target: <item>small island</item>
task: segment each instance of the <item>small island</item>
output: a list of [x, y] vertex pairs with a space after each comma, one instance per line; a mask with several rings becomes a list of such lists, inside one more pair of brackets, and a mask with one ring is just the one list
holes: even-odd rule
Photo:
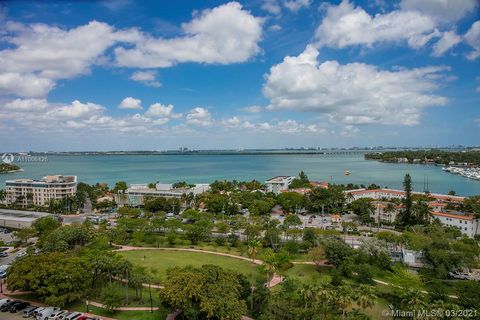
[[433, 164], [440, 165], [476, 166], [480, 166], [480, 151], [476, 150], [451, 151], [447, 151], [435, 149], [430, 149], [428, 150], [414, 150], [392, 151], [378, 152], [366, 153], [364, 157], [368, 160], [376, 160], [384, 162], [397, 163]]
[[6, 173], [10, 173], [22, 171], [22, 170], [19, 165], [3, 163], [1, 164], [0, 165], [0, 174]]
[[464, 177], [480, 181], [480, 151], [476, 150], [452, 151], [446, 151], [434, 149], [428, 150], [416, 150], [394, 151], [367, 153], [364, 157], [368, 160], [375, 160], [383, 162], [396, 163], [425, 164], [438, 165], [442, 166], [442, 170], [453, 174], [457, 174]]

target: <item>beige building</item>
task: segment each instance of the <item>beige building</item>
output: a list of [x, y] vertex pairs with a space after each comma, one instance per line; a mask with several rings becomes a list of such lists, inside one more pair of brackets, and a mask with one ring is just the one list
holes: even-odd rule
[[16, 202], [25, 207], [31, 204], [42, 206], [48, 205], [51, 199], [63, 199], [69, 196], [75, 195], [77, 188], [77, 176], [72, 176], [53, 175], [51, 176], [46, 176], [39, 180], [25, 179], [7, 180], [5, 189], [6, 195], [5, 200], [6, 204], [12, 204]]

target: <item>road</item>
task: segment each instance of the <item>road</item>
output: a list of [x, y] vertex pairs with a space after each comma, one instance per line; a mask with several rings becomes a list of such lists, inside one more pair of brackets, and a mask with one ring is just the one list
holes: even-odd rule
[[61, 216], [63, 220], [63, 224], [68, 225], [72, 224], [73, 223], [83, 223], [86, 219], [86, 214], [79, 214], [77, 215], [63, 215]]
[[[19, 250], [20, 251], [13, 253], [9, 253], [14, 249], [11, 246], [7, 252], [10, 254], [6, 257], [4, 257], [0, 258], [0, 265], [10, 265], [15, 259], [18, 253], [27, 251], [26, 250], [26, 248], [23, 248]], [[2, 319], [1, 317], [0, 315], [0, 319]]]

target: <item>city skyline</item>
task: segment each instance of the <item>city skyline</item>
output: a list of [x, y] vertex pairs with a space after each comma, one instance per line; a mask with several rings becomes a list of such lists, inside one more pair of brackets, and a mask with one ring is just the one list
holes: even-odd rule
[[278, 148], [302, 146], [341, 147], [364, 146], [477, 145], [480, 128], [480, 17], [478, 1], [351, 1], [271, 0], [182, 2], [182, 6], [150, 1], [119, 0], [72, 3], [57, 2], [7, 1], [0, 4], [0, 129], [3, 150], [62, 151], [89, 150], [166, 150], [183, 146], [191, 149]]

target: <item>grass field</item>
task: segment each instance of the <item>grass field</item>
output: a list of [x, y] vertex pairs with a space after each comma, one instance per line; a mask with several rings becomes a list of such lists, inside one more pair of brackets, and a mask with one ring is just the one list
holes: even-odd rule
[[317, 283], [329, 283], [330, 279], [330, 275], [327, 273], [332, 269], [327, 267], [319, 269], [318, 271], [315, 265], [307, 264], [295, 264], [293, 267], [285, 272], [285, 276], [287, 276], [300, 281], [304, 283], [308, 283], [312, 284]]
[[153, 250], [138, 250], [134, 251], [130, 251], [120, 252], [124, 257], [135, 265], [140, 265], [149, 269], [154, 268], [159, 276], [161, 280], [165, 280], [167, 269], [177, 266], [185, 266], [190, 265], [198, 267], [207, 264], [211, 264], [242, 273], [250, 279], [257, 278], [260, 274], [260, 268], [259, 266], [247, 261], [229, 257], [219, 256], [207, 253], [171, 251]]

